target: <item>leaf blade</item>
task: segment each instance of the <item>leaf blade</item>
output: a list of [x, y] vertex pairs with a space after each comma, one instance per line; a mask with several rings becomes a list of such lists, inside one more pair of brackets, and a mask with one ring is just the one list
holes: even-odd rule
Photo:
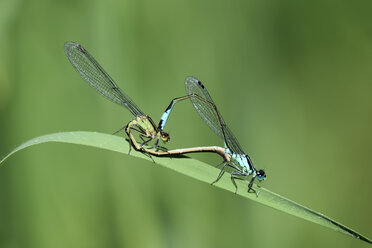
[[[335, 221], [324, 215], [268, 190], [264, 188], [254, 185], [254, 188], [260, 193], [257, 198], [255, 194], [249, 193], [245, 190], [246, 186], [246, 182], [239, 181], [237, 182], [239, 189], [237, 194], [241, 196], [255, 201], [262, 204], [289, 214], [329, 228], [336, 231], [346, 234], [366, 242], [372, 244], [371, 240], [340, 223]], [[8, 154], [0, 161], [0, 165], [13, 154], [21, 150], [34, 145], [50, 142], [54, 142], [84, 145], [127, 154], [129, 151], [129, 144], [124, 138], [112, 135], [94, 132], [89, 132], [80, 131], [76, 132], [72, 132], [56, 133], [37, 137], [26, 142], [19, 146]], [[188, 158], [174, 159], [153, 157], [155, 163], [198, 180], [208, 183], [214, 181], [219, 170], [211, 166], [200, 161]], [[232, 192], [236, 191], [229, 178], [225, 176], [217, 183], [213, 186]], [[143, 154], [133, 150], [130, 155], [150, 161], [152, 160]]]

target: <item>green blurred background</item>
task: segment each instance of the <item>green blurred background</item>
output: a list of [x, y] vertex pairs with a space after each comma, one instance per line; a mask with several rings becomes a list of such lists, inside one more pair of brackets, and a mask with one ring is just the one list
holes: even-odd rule
[[[84, 130], [112, 133], [134, 118], [127, 110], [108, 101], [89, 88], [72, 67], [63, 51], [63, 42], [71, 40], [82, 44], [98, 61], [140, 108], [157, 122], [172, 98], [185, 94], [183, 79], [189, 75], [197, 76], [207, 87], [226, 121], [257, 166], [266, 170], [268, 177], [263, 186], [331, 217], [372, 238], [371, 164], [370, 160], [372, 141], [372, 3], [368, 1], [205, 1], [201, 0], [183, 1], [157, 0], [95, 1], [0, 0], [0, 157], [32, 137], [55, 132]], [[10, 158], [0, 170], [0, 247], [300, 247], [367, 247], [364, 243], [328, 229], [269, 208], [131, 156], [80, 146], [61, 144], [46, 144], [25, 150]], [[177, 106], [166, 127], [172, 137], [169, 148], [223, 144], [199, 117], [188, 101]], [[194, 157], [214, 165], [220, 161], [214, 154]]]

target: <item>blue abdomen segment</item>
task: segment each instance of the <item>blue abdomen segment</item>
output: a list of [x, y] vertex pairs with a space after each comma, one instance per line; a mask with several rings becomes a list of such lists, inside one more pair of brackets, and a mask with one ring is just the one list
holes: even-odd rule
[[159, 130], [163, 130], [167, 121], [172, 110], [175, 103], [175, 101], [172, 101], [163, 114], [160, 119], [159, 125], [158, 126]]

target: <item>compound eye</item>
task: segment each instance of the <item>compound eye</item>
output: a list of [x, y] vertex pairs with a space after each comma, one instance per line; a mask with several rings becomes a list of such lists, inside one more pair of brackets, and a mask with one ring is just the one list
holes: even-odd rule
[[161, 138], [164, 142], [168, 142], [170, 139], [169, 134], [165, 133], [163, 133], [161, 134]]
[[257, 174], [257, 178], [260, 180], [265, 180], [266, 179], [266, 175], [264, 170], [260, 169]]

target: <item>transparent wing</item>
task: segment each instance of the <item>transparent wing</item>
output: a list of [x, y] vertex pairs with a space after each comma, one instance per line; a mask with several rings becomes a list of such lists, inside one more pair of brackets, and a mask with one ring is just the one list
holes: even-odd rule
[[245, 152], [243, 151], [236, 138], [228, 127], [224, 124], [223, 129], [225, 136], [225, 141], [227, 145], [227, 146], [233, 153], [240, 154], [245, 154]]
[[[193, 77], [187, 77], [185, 82], [186, 90], [187, 94], [190, 95], [195, 94], [206, 100], [207, 102], [195, 97], [191, 97], [190, 100], [200, 116], [207, 124], [212, 130], [214, 132], [222, 139], [224, 139], [224, 136], [222, 132], [222, 127], [217, 114], [213, 107], [214, 103], [211, 97], [206, 89], [202, 83], [197, 79]], [[212, 104], [208, 104], [208, 102]]]
[[240, 154], [244, 154], [244, 153], [232, 132], [227, 126], [224, 121], [222, 117], [219, 113], [212, 99], [204, 85], [197, 79], [193, 77], [187, 77], [185, 82], [186, 90], [189, 95], [195, 94], [202, 98], [206, 100], [205, 102], [197, 97], [190, 97], [190, 100], [200, 116], [206, 123], [219, 137], [225, 141], [226, 145], [233, 153]]
[[64, 49], [66, 54], [71, 63], [84, 80], [93, 88], [102, 95], [111, 101], [125, 107], [135, 116], [140, 115], [144, 115], [143, 113], [129, 97], [123, 92], [120, 89], [113, 80], [104, 70], [92, 56], [80, 45], [76, 43], [72, 42], [65, 42]]

